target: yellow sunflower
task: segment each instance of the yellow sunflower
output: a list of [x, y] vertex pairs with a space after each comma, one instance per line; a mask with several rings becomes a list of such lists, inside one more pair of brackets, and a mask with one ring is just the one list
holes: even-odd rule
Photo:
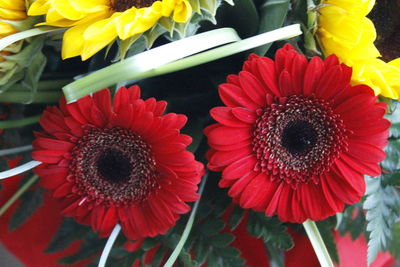
[[[18, 30], [11, 22], [22, 21], [27, 17], [25, 5], [25, 0], [0, 0], [0, 39], [12, 34], [18, 32]], [[0, 52], [0, 86], [6, 84], [11, 77], [17, 71], [18, 67], [16, 62], [10, 60], [6, 60], [6, 56], [16, 53], [20, 51], [22, 46], [22, 42], [19, 42], [9, 46]]]
[[46, 15], [46, 21], [40, 25], [47, 25], [70, 28], [63, 35], [62, 56], [64, 59], [80, 55], [84, 61], [112, 42], [118, 37], [123, 40], [144, 32], [155, 26], [162, 17], [172, 17], [174, 22], [186, 22], [192, 14], [192, 8], [188, 0], [161, 0], [157, 1], [151, 0], [37, 0], [30, 7], [27, 14], [31, 16], [40, 15]]
[[[380, 94], [386, 97], [396, 99], [400, 98], [400, 50], [385, 53], [383, 45], [377, 45], [385, 43], [388, 48], [387, 42], [394, 38], [394, 34], [399, 34], [400, 28], [400, 16], [397, 15], [400, 8], [400, 0], [379, 0], [375, 5], [375, 0], [322, 0], [318, 13], [318, 20], [317, 37], [321, 47], [325, 55], [336, 54], [343, 63], [353, 67], [353, 74], [352, 79], [354, 84], [364, 83], [370, 86], [374, 89], [376, 94]], [[373, 21], [366, 16], [372, 16], [378, 21], [382, 22], [387, 27], [381, 27], [383, 31], [390, 31], [390, 33], [383, 34], [378, 30], [378, 35]], [[396, 39], [400, 42], [400, 35]], [[390, 46], [396, 46], [393, 42]], [[396, 47], [400, 47], [398, 42]]]

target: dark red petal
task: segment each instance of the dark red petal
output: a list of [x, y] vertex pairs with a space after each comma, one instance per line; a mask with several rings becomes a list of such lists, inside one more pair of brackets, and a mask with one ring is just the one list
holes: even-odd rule
[[219, 87], [219, 94], [221, 99], [227, 106], [232, 107], [245, 107], [250, 109], [253, 110], [257, 109], [259, 106], [244, 93], [242, 88], [232, 84], [221, 84]]
[[226, 167], [222, 173], [222, 178], [225, 179], [237, 179], [241, 177], [247, 173], [253, 170], [257, 162], [257, 160], [254, 155], [250, 155], [248, 156], [243, 158], [233, 163]]
[[243, 90], [256, 104], [260, 106], [264, 106], [265, 104], [265, 95], [266, 91], [263, 86], [260, 82], [252, 73], [245, 71], [241, 71], [239, 74], [240, 83]]
[[348, 148], [349, 149], [347, 153], [353, 157], [361, 161], [372, 163], [378, 163], [384, 160], [386, 156], [385, 152], [381, 149], [373, 145], [364, 143], [350, 142]]
[[317, 88], [317, 85], [323, 72], [324, 66], [324, 64], [320, 57], [313, 57], [309, 63], [306, 69], [304, 78], [303, 93], [305, 96], [309, 96], [315, 92]]
[[66, 152], [65, 151], [45, 150], [36, 150], [32, 152], [32, 158], [37, 161], [50, 164], [58, 163], [63, 157], [63, 156]]
[[340, 157], [344, 163], [345, 162], [346, 162], [359, 173], [364, 174], [375, 177], [375, 176], [379, 176], [381, 173], [381, 169], [378, 163], [370, 163], [361, 161], [349, 155], [350, 154], [343, 153]]
[[210, 115], [217, 121], [226, 126], [233, 127], [249, 127], [249, 125], [239, 120], [234, 116], [232, 112], [232, 108], [226, 107], [216, 107], [210, 110]]
[[47, 138], [38, 138], [33, 142], [33, 147], [34, 145], [35, 149], [47, 149], [51, 150], [68, 151], [73, 147], [74, 147], [74, 144], [70, 143], [65, 141]]
[[112, 110], [111, 103], [111, 98], [110, 91], [107, 89], [103, 89], [93, 94], [93, 100], [97, 107], [107, 120], [110, 118], [111, 114], [111, 108]]
[[236, 107], [238, 108], [233, 108], [232, 107], [231, 112], [236, 118], [245, 123], [252, 124], [256, 122], [257, 118], [257, 116], [255, 112], [244, 108]]
[[209, 160], [209, 163], [216, 166], [226, 166], [234, 162], [251, 154], [252, 153], [252, 149], [249, 145], [249, 147], [245, 147], [237, 150], [229, 151], [216, 151]]
[[285, 70], [281, 72], [279, 78], [279, 85], [282, 97], [283, 96], [288, 96], [294, 94], [294, 90], [293, 92], [294, 87], [293, 85], [291, 76], [288, 71]]
[[[128, 105], [132, 103], [133, 101], [130, 100], [130, 94], [132, 93], [129, 93], [127, 88], [125, 87], [120, 87], [117, 91], [117, 92], [114, 98], [114, 111], [115, 113], [119, 113], [122, 110]], [[132, 89], [129, 91], [132, 92], [132, 90]], [[133, 90], [133, 91], [137, 91], [135, 90]]]
[[207, 137], [209, 142], [213, 144], [222, 145], [229, 145], [246, 140], [250, 139], [252, 137], [250, 128], [235, 128], [222, 126], [213, 129], [208, 133]]
[[141, 97], [141, 93], [140, 88], [138, 85], [133, 85], [128, 88], [129, 98], [129, 102], [133, 102]]
[[263, 82], [264, 82], [265, 88], [272, 94], [276, 96], [281, 96], [281, 93], [278, 87], [277, 75], [275, 69], [275, 65], [273, 61], [271, 59], [267, 58], [262, 58], [262, 60], [258, 60], [257, 62], [259, 71]]

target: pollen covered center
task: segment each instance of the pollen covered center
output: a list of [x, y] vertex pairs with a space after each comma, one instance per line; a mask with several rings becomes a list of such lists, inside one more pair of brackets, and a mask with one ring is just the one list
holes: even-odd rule
[[97, 168], [100, 175], [106, 180], [110, 182], [116, 183], [121, 182], [126, 182], [131, 172], [132, 168], [130, 161], [128, 156], [124, 155], [121, 151], [113, 149], [108, 149], [102, 153], [99, 157], [97, 161]]
[[140, 8], [150, 7], [157, 0], [109, 0], [111, 1], [110, 4], [112, 9], [117, 12], [123, 12], [133, 7]]
[[376, 1], [372, 11], [368, 16], [373, 22], [375, 26], [377, 33], [377, 38], [375, 44], [382, 56], [382, 59], [387, 62], [400, 57], [400, 17], [399, 13], [400, 7], [400, 0], [380, 0]]
[[303, 120], [297, 121], [291, 121], [287, 124], [283, 130], [282, 137], [282, 146], [286, 148], [290, 154], [300, 154], [309, 151], [315, 144], [317, 140], [317, 134], [313, 127], [313, 125], [308, 122]]
[[156, 170], [156, 163], [151, 148], [141, 137], [126, 129], [117, 127], [113, 128], [89, 128], [85, 133], [78, 141], [77, 145], [72, 151], [72, 158], [69, 179], [73, 180], [77, 190], [80, 194], [85, 196], [87, 200], [94, 200], [98, 203], [101, 203], [113, 205], [135, 203], [145, 200], [156, 186], [158, 174]]
[[257, 164], [254, 171], [262, 171], [268, 173], [272, 180], [279, 179], [295, 187], [299, 183], [305, 183], [317, 177], [322, 173], [329, 169], [340, 153], [347, 149], [347, 130], [339, 116], [334, 113], [329, 103], [323, 100], [310, 97], [298, 96], [294, 95], [283, 99], [277, 99], [275, 103], [257, 111], [259, 116], [256, 122], [253, 134], [253, 149], [257, 158]]

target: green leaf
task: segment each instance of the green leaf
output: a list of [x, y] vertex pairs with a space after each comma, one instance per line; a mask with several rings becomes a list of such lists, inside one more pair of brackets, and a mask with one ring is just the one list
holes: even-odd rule
[[20, 198], [21, 201], [17, 209], [13, 214], [10, 221], [9, 226], [8, 226], [10, 231], [12, 231], [16, 229], [29, 219], [36, 209], [40, 207], [43, 203], [43, 194], [42, 190], [41, 190], [35, 189], [37, 190], [29, 191], [25, 192]]
[[334, 238], [333, 232], [335, 224], [333, 219], [328, 219], [326, 220], [317, 222], [317, 225], [324, 242], [329, 253], [332, 259], [335, 263], [339, 264], [339, 258], [337, 249], [336, 244]]
[[224, 233], [216, 235], [215, 235], [209, 238], [209, 243], [215, 247], [216, 247], [220, 248], [228, 246], [235, 238], [232, 234]]
[[244, 213], [244, 209], [243, 209], [238, 205], [236, 206], [235, 206], [231, 214], [229, 219], [229, 223], [231, 230], [233, 230], [239, 225], [243, 218]]
[[[283, 24], [285, 20], [289, 7], [290, 0], [268, 0], [260, 7], [260, 20], [259, 33], [263, 33], [280, 28]], [[263, 46], [261, 46], [251, 51], [263, 57], [273, 43], [270, 43]]]
[[144, 251], [148, 251], [149, 250], [158, 244], [158, 241], [155, 239], [151, 238], [147, 238], [142, 244], [141, 247]]
[[91, 231], [89, 227], [83, 226], [77, 223], [72, 218], [65, 217], [60, 227], [45, 251], [45, 253], [52, 253], [64, 250], [71, 245], [73, 241], [81, 240], [86, 232]]
[[24, 86], [31, 90], [31, 99], [27, 102], [29, 103], [33, 101], [35, 97], [38, 87], [39, 80], [46, 64], [47, 60], [43, 53], [39, 52], [32, 58], [31, 63], [26, 70], [24, 78], [21, 83]]
[[294, 244], [292, 239], [286, 231], [286, 227], [275, 217], [267, 217], [262, 213], [249, 211], [249, 216], [247, 224], [247, 230], [249, 234], [254, 236], [258, 238], [263, 238], [268, 245], [277, 247], [283, 249], [288, 250], [292, 248]]
[[221, 219], [216, 219], [212, 220], [208, 220], [204, 221], [204, 223], [200, 225], [200, 232], [206, 236], [210, 236], [218, 233], [224, 228], [225, 224]]
[[354, 240], [358, 238], [361, 234], [365, 232], [366, 225], [366, 221], [364, 213], [362, 209], [362, 207], [361, 203], [360, 203], [347, 207], [346, 209], [342, 214], [342, 218], [340, 223], [338, 227], [338, 229], [341, 235], [345, 235], [346, 233], [350, 233], [352, 239]]
[[400, 169], [400, 152], [399, 154], [400, 148], [400, 140], [396, 139], [389, 139], [388, 145], [385, 147], [386, 157], [386, 158], [381, 164], [383, 168], [391, 172], [395, 172], [396, 170]]
[[396, 261], [400, 261], [400, 222], [396, 222], [393, 228], [392, 237], [392, 241], [390, 244], [389, 250], [392, 256], [393, 256], [398, 260]]
[[385, 185], [396, 186], [400, 186], [400, 170], [396, 170], [398, 171], [386, 174], [383, 174], [382, 177], [382, 181]]
[[72, 255], [64, 257], [57, 262], [59, 264], [72, 265], [82, 260], [87, 259], [91, 257], [96, 254], [99, 254], [103, 249], [105, 245], [106, 241], [106, 239], [102, 239], [98, 238], [97, 234], [90, 231], [85, 236], [81, 236], [83, 241], [78, 251]]
[[391, 234], [393, 231], [395, 221], [400, 214], [400, 198], [399, 194], [395, 188], [390, 186], [384, 186], [381, 179], [367, 177], [367, 197], [363, 206], [366, 211], [367, 209], [366, 218], [368, 223], [367, 226], [367, 231], [370, 232], [368, 244], [368, 263], [371, 263], [377, 255], [379, 251], [386, 250], [391, 239]]

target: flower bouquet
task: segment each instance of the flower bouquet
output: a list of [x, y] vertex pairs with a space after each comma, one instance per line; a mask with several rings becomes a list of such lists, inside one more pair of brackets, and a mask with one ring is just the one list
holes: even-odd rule
[[400, 63], [400, 2], [385, 0], [234, 0], [0, 0], [0, 98], [1, 104], [0, 241], [8, 253], [0, 257], [0, 266], [210, 266], [381, 266], [395, 266], [400, 258]]

